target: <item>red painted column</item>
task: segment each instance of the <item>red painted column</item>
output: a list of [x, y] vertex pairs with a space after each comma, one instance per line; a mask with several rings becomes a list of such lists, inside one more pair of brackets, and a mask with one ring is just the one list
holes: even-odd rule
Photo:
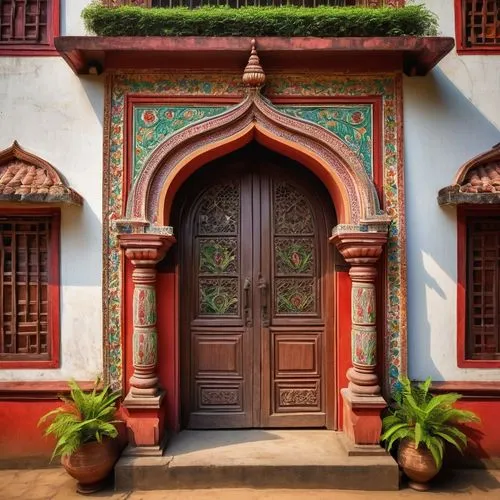
[[376, 232], [334, 232], [331, 241], [336, 244], [344, 258], [351, 266], [349, 273], [351, 280], [351, 338], [352, 366], [347, 370], [348, 388], [341, 391], [343, 400], [343, 419], [344, 431], [354, 445], [378, 445], [381, 431], [380, 413], [387, 405], [380, 393], [380, 386], [376, 372], [377, 366], [377, 351], [376, 282], [377, 272], [376, 265], [387, 239], [387, 230]]
[[156, 327], [157, 310], [156, 303], [156, 265], [175, 241], [173, 235], [133, 233], [131, 234], [119, 234], [120, 244], [133, 266], [132, 279], [134, 285], [132, 318], [133, 324], [132, 352], [134, 372], [130, 379], [130, 390], [123, 402], [128, 414], [127, 425], [131, 444], [136, 446], [136, 453], [154, 455], [162, 453], [163, 445], [165, 412], [164, 403], [164, 392], [158, 384], [157, 367], [157, 357], [158, 333]]

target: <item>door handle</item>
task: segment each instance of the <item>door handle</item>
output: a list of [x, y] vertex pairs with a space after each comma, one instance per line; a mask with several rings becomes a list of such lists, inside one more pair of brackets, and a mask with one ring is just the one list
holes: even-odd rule
[[261, 308], [261, 312], [262, 326], [266, 328], [269, 327], [269, 321], [268, 298], [268, 285], [266, 281], [259, 272], [258, 287], [260, 290]]
[[252, 327], [252, 317], [250, 303], [251, 279], [247, 277], [244, 280], [243, 288], [244, 294], [244, 322], [247, 327]]

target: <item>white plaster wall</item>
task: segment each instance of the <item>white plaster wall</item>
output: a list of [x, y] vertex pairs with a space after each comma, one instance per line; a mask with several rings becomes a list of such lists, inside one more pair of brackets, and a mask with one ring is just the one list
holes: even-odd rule
[[[456, 214], [454, 209], [438, 207], [436, 197], [439, 189], [450, 184], [458, 168], [467, 160], [500, 142], [500, 56], [458, 56], [454, 50], [425, 78], [404, 78], [404, 115], [405, 169], [408, 249], [408, 332], [409, 376], [420, 380], [431, 375], [434, 380], [473, 381], [500, 380], [500, 370], [484, 369], [461, 369], [457, 367], [456, 290], [457, 271]], [[440, 17], [442, 35], [454, 36], [453, 0], [428, 0], [423, 2]]]
[[[63, 174], [69, 183], [85, 200], [83, 207], [61, 207], [61, 369], [47, 370], [0, 370], [0, 380], [64, 380], [70, 378], [89, 380], [102, 371], [102, 300], [101, 283], [102, 261], [102, 133], [104, 84], [102, 78], [77, 77], [60, 57], [0, 57], [0, 150], [10, 146], [15, 138], [26, 149], [47, 160]], [[85, 34], [80, 18], [81, 9], [90, 0], [62, 0], [62, 34], [73, 35]]]

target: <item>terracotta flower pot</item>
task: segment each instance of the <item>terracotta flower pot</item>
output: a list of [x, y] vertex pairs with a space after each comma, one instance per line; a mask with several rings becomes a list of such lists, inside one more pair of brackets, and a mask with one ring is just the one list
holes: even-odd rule
[[111, 472], [118, 457], [118, 448], [114, 440], [104, 438], [101, 443], [96, 442], [90, 442], [83, 445], [74, 453], [61, 459], [62, 464], [70, 475], [78, 481], [77, 486], [77, 492], [84, 494], [89, 494], [98, 491], [104, 487], [105, 480]]
[[414, 441], [404, 440], [399, 444], [398, 455], [398, 463], [406, 475], [410, 480], [408, 484], [413, 489], [420, 491], [425, 491], [429, 489], [428, 483], [439, 471], [439, 470], [430, 451], [422, 444], [416, 449]]

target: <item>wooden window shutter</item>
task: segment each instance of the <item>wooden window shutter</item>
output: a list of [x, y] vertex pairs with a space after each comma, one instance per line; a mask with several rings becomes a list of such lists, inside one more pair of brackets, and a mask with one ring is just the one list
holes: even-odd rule
[[463, 26], [463, 42], [466, 47], [480, 47], [494, 46], [500, 44], [500, 2], [497, 0], [463, 0], [462, 8]]
[[51, 0], [2, 0], [0, 3], [0, 44], [45, 44], [49, 43], [49, 18], [51, 11]]
[[0, 362], [9, 361], [49, 361], [58, 356], [59, 315], [58, 250], [58, 216], [20, 216], [0, 216], [0, 288], [1, 292], [0, 309]]
[[499, 323], [500, 275], [500, 217], [470, 217], [467, 222], [467, 318], [467, 358], [475, 360], [500, 359], [500, 327]]

